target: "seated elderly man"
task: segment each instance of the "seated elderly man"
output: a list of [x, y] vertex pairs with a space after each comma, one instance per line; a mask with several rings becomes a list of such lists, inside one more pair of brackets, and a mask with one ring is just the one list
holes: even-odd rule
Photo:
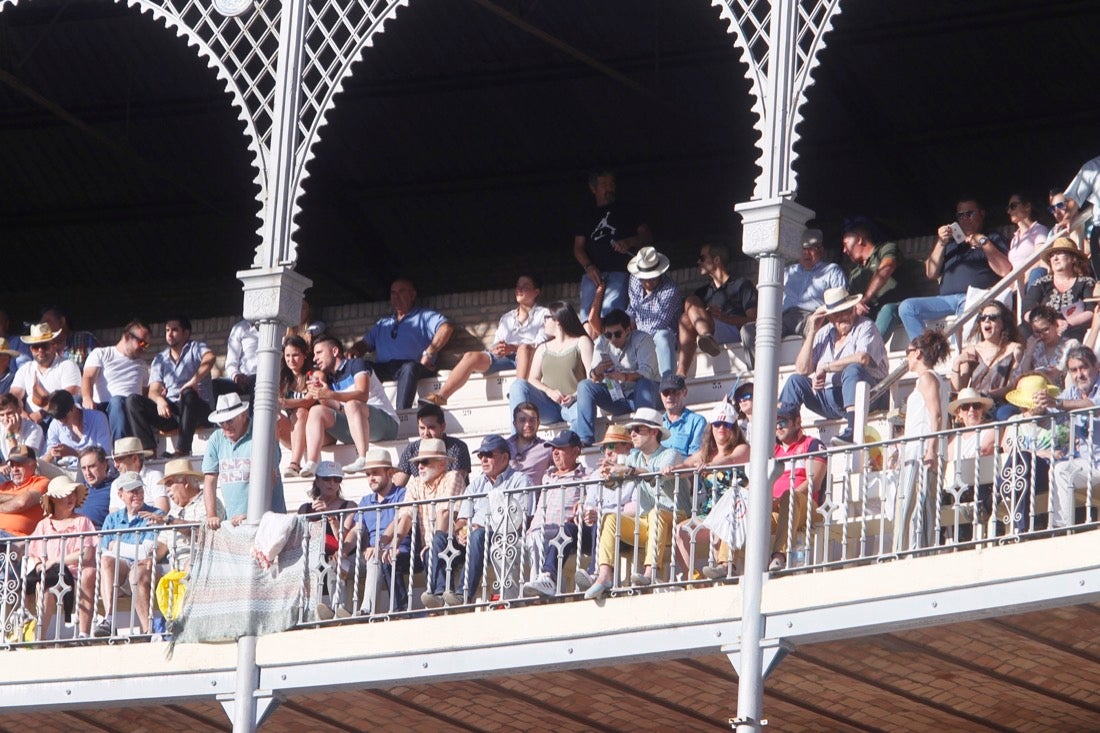
[[653, 338], [647, 333], [634, 329], [627, 314], [616, 308], [603, 317], [603, 333], [596, 342], [594, 364], [588, 378], [578, 383], [576, 415], [571, 426], [585, 445], [591, 445], [595, 438], [595, 422], [597, 406], [614, 415], [632, 412], [641, 407], [656, 408], [658, 403], [658, 382], [661, 380]]
[[124, 508], [108, 515], [103, 524], [102, 530], [141, 530], [103, 534], [99, 544], [100, 595], [105, 617], [93, 630], [94, 637], [105, 637], [113, 635], [113, 611], [116, 599], [116, 591], [128, 588], [133, 598], [133, 608], [138, 618], [141, 634], [151, 633], [150, 594], [156, 579], [157, 561], [166, 551], [165, 546], [157, 542], [158, 533], [150, 527], [164, 523], [162, 511], [144, 502], [144, 483], [139, 474], [127, 472], [114, 481], [113, 486], [123, 502]]
[[[176, 458], [165, 463], [165, 475], [158, 482], [167, 493], [172, 505], [171, 511], [163, 516], [162, 523], [166, 525], [205, 523], [206, 511], [201, 495], [204, 476], [201, 472], [195, 469], [190, 458]], [[192, 528], [177, 528], [174, 533], [160, 539], [167, 545], [175, 567], [179, 569], [187, 569], [190, 559]], [[215, 498], [215, 513], [221, 520], [226, 518], [225, 508], [220, 499]]]
[[537, 578], [523, 585], [522, 590], [524, 596], [553, 597], [561, 591], [558, 582], [563, 565], [577, 550], [578, 529], [576, 516], [582, 488], [580, 483], [585, 477], [587, 468], [578, 461], [582, 448], [580, 439], [572, 430], [563, 430], [551, 441], [553, 464], [544, 477], [532, 520], [527, 532], [527, 545], [533, 555], [532, 565], [541, 568]]
[[408, 582], [411, 563], [411, 538], [409, 532], [399, 533], [402, 526], [398, 519], [398, 505], [406, 500], [406, 488], [393, 485], [394, 469], [389, 452], [381, 448], [375, 448], [368, 451], [364, 468], [370, 492], [361, 499], [354, 523], [343, 539], [342, 551], [345, 557], [351, 557], [357, 552], [361, 554], [365, 567], [364, 595], [359, 615], [372, 615], [376, 610], [376, 599], [379, 586], [384, 583], [391, 594], [390, 612], [402, 612], [408, 609]]
[[856, 313], [855, 306], [863, 299], [861, 294], [851, 295], [843, 288], [833, 288], [825, 292], [825, 304], [809, 318], [803, 343], [795, 362], [797, 373], [789, 377], [780, 394], [780, 402], [803, 406], [826, 418], [847, 420], [847, 428], [833, 439], [834, 444], [846, 444], [854, 442], [855, 404], [856, 383], [863, 382], [873, 385], [886, 377], [889, 367], [885, 344], [873, 321]]
[[8, 459], [11, 478], [0, 485], [0, 538], [21, 537], [30, 534], [43, 516], [43, 510], [40, 502], [48, 487], [48, 479], [37, 474], [36, 456], [34, 450], [22, 445], [10, 452]]
[[443, 593], [446, 605], [460, 605], [474, 600], [478, 594], [487, 551], [494, 570], [495, 579], [494, 588], [502, 600], [519, 597], [519, 547], [522, 541], [522, 534], [532, 515], [534, 507], [534, 492], [527, 490], [531, 486], [527, 476], [510, 465], [511, 455], [508, 443], [500, 435], [487, 435], [476, 452], [483, 470], [468, 486], [455, 523], [458, 542], [466, 541], [467, 561], [460, 580], [463, 595]]
[[408, 409], [412, 406], [419, 379], [435, 373], [435, 365], [439, 352], [445, 347], [455, 328], [441, 313], [415, 305], [417, 293], [412, 282], [406, 279], [398, 279], [391, 284], [390, 297], [394, 312], [382, 318], [365, 334], [364, 341], [367, 349], [375, 353], [374, 371], [382, 381], [397, 380], [397, 409]]
[[[139, 439], [132, 437], [125, 437], [115, 441], [110, 459], [114, 462], [116, 469], [120, 474], [131, 470], [141, 475], [146, 486], [145, 495], [146, 501], [166, 512], [169, 512], [169, 501], [164, 488], [163, 475], [161, 471], [146, 465], [146, 459], [154, 453], [143, 448]], [[123, 507], [112, 502], [111, 512]]]
[[633, 449], [626, 460], [625, 471], [615, 473], [624, 479], [633, 479], [637, 514], [607, 514], [602, 519], [599, 536], [598, 557], [599, 568], [597, 577], [584, 596], [589, 599], [601, 598], [612, 586], [616, 553], [619, 542], [634, 544], [636, 526], [638, 542], [644, 543], [643, 571], [633, 573], [631, 580], [634, 586], [647, 586], [658, 580], [663, 568], [667, 567], [671, 557], [671, 536], [673, 526], [691, 514], [692, 492], [690, 485], [679, 483], [676, 477], [655, 475], [644, 478], [632, 478], [644, 474], [655, 474], [682, 461], [683, 456], [674, 449], [665, 447], [660, 442], [669, 438], [669, 430], [664, 427], [661, 413], [650, 407], [637, 410], [628, 424]]
[[330, 335], [318, 337], [313, 343], [314, 365], [324, 376], [324, 381], [314, 381], [309, 385], [308, 396], [318, 402], [310, 407], [306, 427], [306, 458], [298, 475], [311, 478], [320, 459], [321, 448], [331, 439], [344, 444], [354, 443], [357, 453], [356, 460], [342, 469], [346, 473], [355, 473], [363, 469], [371, 440], [383, 441], [395, 438], [398, 432], [397, 416], [377, 377], [362, 359], [347, 358], [338, 339]]
[[449, 459], [447, 468], [461, 473], [463, 486], [471, 470], [471, 460], [468, 447], [464, 441], [446, 434], [446, 421], [442, 408], [435, 404], [425, 403], [419, 407], [416, 414], [419, 439], [410, 442], [401, 453], [393, 478], [393, 483], [399, 486], [405, 486], [411, 477], [417, 473], [413, 460], [419, 451], [422, 440], [429, 439], [440, 439], [445, 443]]

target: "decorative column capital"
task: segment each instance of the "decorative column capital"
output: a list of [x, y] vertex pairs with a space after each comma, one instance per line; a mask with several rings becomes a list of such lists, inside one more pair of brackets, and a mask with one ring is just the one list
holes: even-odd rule
[[244, 295], [243, 317], [252, 322], [274, 321], [285, 326], [298, 325], [300, 318], [301, 303], [305, 292], [312, 284], [311, 280], [288, 268], [279, 267], [243, 270], [237, 273], [238, 279], [242, 282]]
[[743, 217], [743, 250], [745, 254], [756, 258], [777, 254], [787, 261], [795, 261], [800, 257], [801, 239], [807, 223], [814, 215], [813, 211], [787, 198], [777, 198], [747, 202], [735, 205], [735, 211]]

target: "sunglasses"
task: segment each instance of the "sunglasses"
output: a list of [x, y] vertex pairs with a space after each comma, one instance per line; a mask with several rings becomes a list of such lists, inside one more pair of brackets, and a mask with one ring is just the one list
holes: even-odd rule
[[958, 220], [971, 219], [978, 212], [975, 210], [967, 210], [965, 211], [956, 212], [956, 219]]
[[718, 430], [730, 431], [734, 429], [734, 424], [729, 422], [723, 421], [712, 422], [713, 429]]
[[787, 418], [779, 418], [776, 422], [776, 426], [779, 430], [785, 428], [789, 426], [791, 422], [791, 420]]
[[753, 398], [753, 392], [745, 392], [736, 396], [736, 400], [740, 402], [741, 401], [751, 401]]
[[647, 433], [653, 429], [646, 426], [633, 426], [629, 428], [631, 433]]
[[977, 318], [981, 322], [995, 322], [1000, 320], [1001, 316], [998, 314], [982, 314]]
[[962, 405], [958, 406], [958, 411], [965, 411], [984, 410], [984, 406], [979, 403], [970, 403]]
[[1053, 204], [1048, 207], [1048, 212], [1053, 214], [1057, 211], [1062, 211], [1066, 210], [1067, 206], [1066, 201], [1062, 201]]
[[147, 340], [136, 335], [132, 332], [127, 332], [127, 335], [137, 343], [139, 349], [145, 349], [149, 346], [149, 342]]
[[614, 331], [606, 331], [604, 335], [610, 339], [619, 339], [625, 335], [625, 331], [621, 329]]
[[46, 343], [41, 344], [31, 344], [29, 348], [33, 351], [36, 350], [42, 350], [50, 348], [52, 344]]

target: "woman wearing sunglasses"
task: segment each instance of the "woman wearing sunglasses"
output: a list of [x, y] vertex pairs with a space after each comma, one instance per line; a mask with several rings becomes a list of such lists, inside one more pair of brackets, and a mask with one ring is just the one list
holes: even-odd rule
[[1023, 351], [1016, 322], [1010, 310], [997, 300], [989, 300], [982, 306], [979, 313], [976, 340], [961, 350], [952, 367], [951, 382], [953, 390], [960, 391], [968, 386], [993, 399], [996, 405], [994, 415], [999, 422], [1018, 412], [1017, 408], [1005, 401], [1005, 395], [1011, 388]]
[[696, 485], [696, 515], [677, 525], [675, 536], [678, 567], [685, 569], [687, 577], [694, 578], [697, 561], [707, 558], [707, 564], [698, 572], [712, 580], [736, 575], [736, 569], [731, 560], [731, 548], [729, 542], [704, 524], [703, 520], [714, 511], [721, 515], [722, 500], [730, 487], [744, 478], [744, 469], [731, 466], [744, 466], [750, 459], [750, 446], [737, 421], [737, 411], [731, 403], [723, 402], [715, 408], [704, 431], [702, 448], [682, 463], [667, 470], [697, 469], [699, 479]]
[[[1014, 270], [1030, 258], [1047, 243], [1048, 228], [1034, 219], [1031, 199], [1022, 193], [1012, 193], [1005, 209], [1010, 221], [1016, 228], [1013, 235], [1007, 255]], [[1038, 263], [1034, 263], [1015, 286], [1020, 292], [1045, 272]]]

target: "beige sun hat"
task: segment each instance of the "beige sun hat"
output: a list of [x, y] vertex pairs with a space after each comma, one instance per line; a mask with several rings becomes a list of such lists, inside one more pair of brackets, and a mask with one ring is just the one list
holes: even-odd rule
[[414, 463], [428, 460], [439, 459], [446, 459], [448, 456], [445, 442], [441, 439], [423, 439], [420, 444], [419, 449], [416, 455], [412, 460]]
[[645, 427], [654, 428], [658, 430], [661, 436], [661, 440], [667, 440], [670, 436], [670, 430], [664, 424], [662, 413], [653, 408], [645, 407], [637, 409], [633, 414], [631, 420], [624, 425], [628, 428], [639, 427]]
[[27, 344], [37, 344], [50, 342], [58, 338], [61, 334], [52, 330], [48, 324], [44, 323], [32, 324], [30, 328], [31, 334], [21, 337], [22, 341]]
[[986, 411], [991, 410], [994, 405], [994, 400], [981, 394], [975, 389], [970, 387], [966, 387], [959, 392], [957, 398], [948, 405], [949, 411], [953, 413], [963, 406], [977, 403], [983, 405]]
[[860, 302], [863, 297], [862, 293], [853, 295], [849, 294], [846, 288], [842, 286], [826, 289], [823, 295], [824, 308], [823, 313], [827, 315], [841, 312], [852, 308]]
[[202, 473], [194, 469], [191, 459], [186, 457], [169, 460], [164, 467], [164, 475], [157, 483], [164, 486], [170, 477], [177, 476], [186, 476], [199, 479], [205, 478]]
[[124, 437], [115, 441], [113, 447], [113, 452], [110, 457], [113, 461], [121, 457], [140, 454], [146, 457], [152, 456], [154, 452], [152, 450], [144, 449], [139, 438], [135, 437]]
[[394, 468], [390, 452], [383, 448], [372, 448], [367, 451], [365, 457], [364, 470], [374, 469], [379, 468], [390, 469]]
[[644, 280], [657, 278], [668, 270], [670, 266], [669, 258], [657, 251], [655, 247], [646, 246], [641, 248], [635, 256], [628, 262], [627, 267], [628, 272], [638, 278]]

